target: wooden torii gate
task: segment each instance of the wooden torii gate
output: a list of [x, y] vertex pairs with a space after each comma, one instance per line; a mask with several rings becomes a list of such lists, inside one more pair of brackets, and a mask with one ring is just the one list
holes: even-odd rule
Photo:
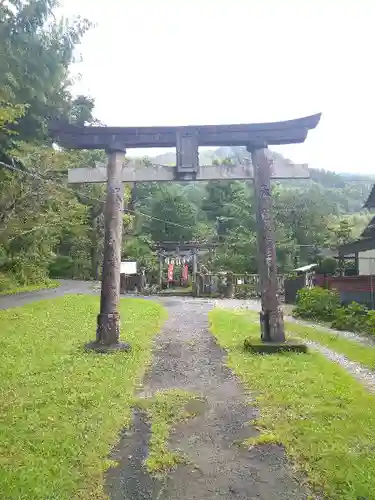
[[159, 285], [162, 286], [162, 271], [164, 258], [171, 255], [176, 256], [191, 256], [192, 262], [192, 275], [193, 293], [195, 294], [196, 291], [197, 277], [198, 255], [201, 250], [206, 250], [210, 252], [219, 245], [218, 243], [210, 242], [212, 243], [204, 242], [178, 242], [165, 241], [157, 243], [157, 246], [159, 258]]
[[[320, 121], [321, 113], [289, 121], [255, 124], [189, 126], [175, 127], [104, 127], [67, 125], [55, 123], [50, 126], [51, 134], [62, 147], [73, 149], [104, 149], [108, 155], [108, 167], [69, 169], [68, 178], [69, 183], [86, 183], [107, 182], [107, 192], [105, 218], [105, 241], [100, 310], [97, 322], [97, 336], [91, 347], [100, 350], [128, 349], [129, 345], [119, 342], [120, 324], [118, 309], [120, 294], [120, 275], [123, 199], [123, 183], [144, 182], [231, 180], [254, 180], [256, 207], [258, 258], [261, 292], [261, 337], [264, 342], [285, 343], [283, 315], [277, 297], [276, 260], [270, 179], [309, 178], [307, 165], [297, 165], [283, 161], [272, 161], [267, 145], [278, 145], [304, 142], [310, 129], [314, 129]], [[252, 158], [244, 164], [199, 166], [199, 146], [245, 146]], [[147, 166], [138, 169], [134, 164], [125, 162], [126, 148], [176, 148], [176, 167], [164, 166]]]

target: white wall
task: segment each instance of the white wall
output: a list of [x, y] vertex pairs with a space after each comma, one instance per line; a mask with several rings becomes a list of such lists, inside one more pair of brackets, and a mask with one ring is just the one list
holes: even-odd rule
[[368, 275], [375, 274], [375, 249], [371, 249], [363, 252], [359, 252], [358, 256], [359, 260], [359, 275]]

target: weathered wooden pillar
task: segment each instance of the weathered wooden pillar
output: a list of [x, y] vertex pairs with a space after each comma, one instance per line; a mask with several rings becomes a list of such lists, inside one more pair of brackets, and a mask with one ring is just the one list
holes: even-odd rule
[[284, 342], [285, 338], [283, 314], [282, 310], [279, 304], [277, 292], [277, 278], [276, 253], [272, 212], [271, 181], [271, 162], [268, 155], [268, 150], [266, 145], [250, 145], [247, 149], [251, 154], [254, 173], [254, 186], [256, 209], [258, 256], [259, 273], [261, 292], [261, 311], [260, 315], [261, 329], [261, 337], [264, 342]]
[[[355, 267], [356, 273], [358, 276], [359, 272], [359, 253], [357, 252], [355, 252], [355, 258], [354, 256], [355, 262]], [[345, 266], [346, 265], [342, 266], [345, 267]], [[344, 262], [345, 264], [345, 261]]]
[[192, 282], [193, 296], [198, 296], [199, 291], [199, 287], [197, 281], [197, 250], [195, 247], [192, 251]]
[[234, 293], [234, 278], [232, 273], [227, 273], [226, 278], [226, 286], [225, 297], [227, 298], [231, 298], [232, 300]]
[[163, 255], [160, 251], [159, 256], [159, 289], [162, 290], [163, 280]]
[[105, 235], [101, 293], [100, 310], [97, 320], [97, 329], [96, 342], [90, 346], [98, 350], [117, 350], [119, 349], [128, 350], [130, 346], [119, 342], [120, 330], [120, 316], [118, 311], [118, 307], [120, 298], [120, 278], [123, 212], [123, 186], [121, 178], [123, 165], [125, 157], [125, 148], [119, 145], [117, 145], [107, 151], [108, 156], [107, 177], [107, 191], [105, 211]]

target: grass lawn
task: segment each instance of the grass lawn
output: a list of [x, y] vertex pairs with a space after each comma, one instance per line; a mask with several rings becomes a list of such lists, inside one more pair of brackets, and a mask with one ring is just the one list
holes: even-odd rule
[[286, 328], [288, 332], [303, 339], [314, 341], [344, 355], [349, 359], [371, 369], [375, 369], [375, 347], [367, 346], [356, 341], [344, 338], [343, 337], [325, 330], [319, 329], [319, 327], [311, 327], [286, 321]]
[[26, 292], [30, 292], [47, 289], [60, 287], [60, 283], [56, 281], [52, 280], [49, 280], [44, 283], [40, 284], [27, 285], [21, 286], [14, 286], [5, 290], [0, 291], [0, 296], [9, 295], [13, 295], [19, 293]]
[[248, 314], [217, 309], [210, 313], [211, 330], [220, 344], [228, 353], [228, 364], [241, 379], [246, 387], [253, 391], [260, 409], [260, 418], [257, 424], [264, 434], [264, 439], [260, 438], [260, 442], [281, 442], [299, 470], [307, 474], [310, 484], [319, 492], [324, 491], [324, 498], [345, 500], [374, 499], [375, 483], [375, 398], [339, 366], [331, 362], [318, 353], [300, 354], [258, 355], [245, 352], [242, 347], [245, 337], [259, 338], [258, 320], [251, 322]]
[[130, 422], [134, 391], [151, 357], [152, 340], [165, 317], [165, 310], [153, 301], [127, 298], [121, 301], [122, 337], [131, 343], [133, 352], [104, 355], [84, 352], [83, 343], [94, 339], [99, 302], [97, 296], [71, 295], [0, 312], [1, 352], [0, 373], [0, 484], [1, 498], [23, 500], [69, 500], [105, 498], [102, 488], [103, 472], [109, 464], [106, 458], [112, 446], [118, 440], [118, 431]]
[[[370, 369], [375, 369], [375, 347], [367, 346], [353, 340], [347, 339], [341, 336], [318, 327], [301, 325], [296, 323], [285, 321], [286, 331], [294, 337], [310, 340], [316, 342], [345, 356], [351, 360], [357, 362]], [[248, 312], [248, 315], [251, 321], [259, 321], [259, 314], [252, 312]]]

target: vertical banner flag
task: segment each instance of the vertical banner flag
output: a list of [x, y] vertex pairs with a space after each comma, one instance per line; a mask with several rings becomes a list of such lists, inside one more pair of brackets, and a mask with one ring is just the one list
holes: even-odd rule
[[174, 263], [173, 265], [172, 263], [168, 265], [168, 282], [172, 282], [173, 281], [174, 267]]
[[188, 281], [188, 266], [186, 263], [183, 267], [182, 273], [182, 277], [183, 281]]

